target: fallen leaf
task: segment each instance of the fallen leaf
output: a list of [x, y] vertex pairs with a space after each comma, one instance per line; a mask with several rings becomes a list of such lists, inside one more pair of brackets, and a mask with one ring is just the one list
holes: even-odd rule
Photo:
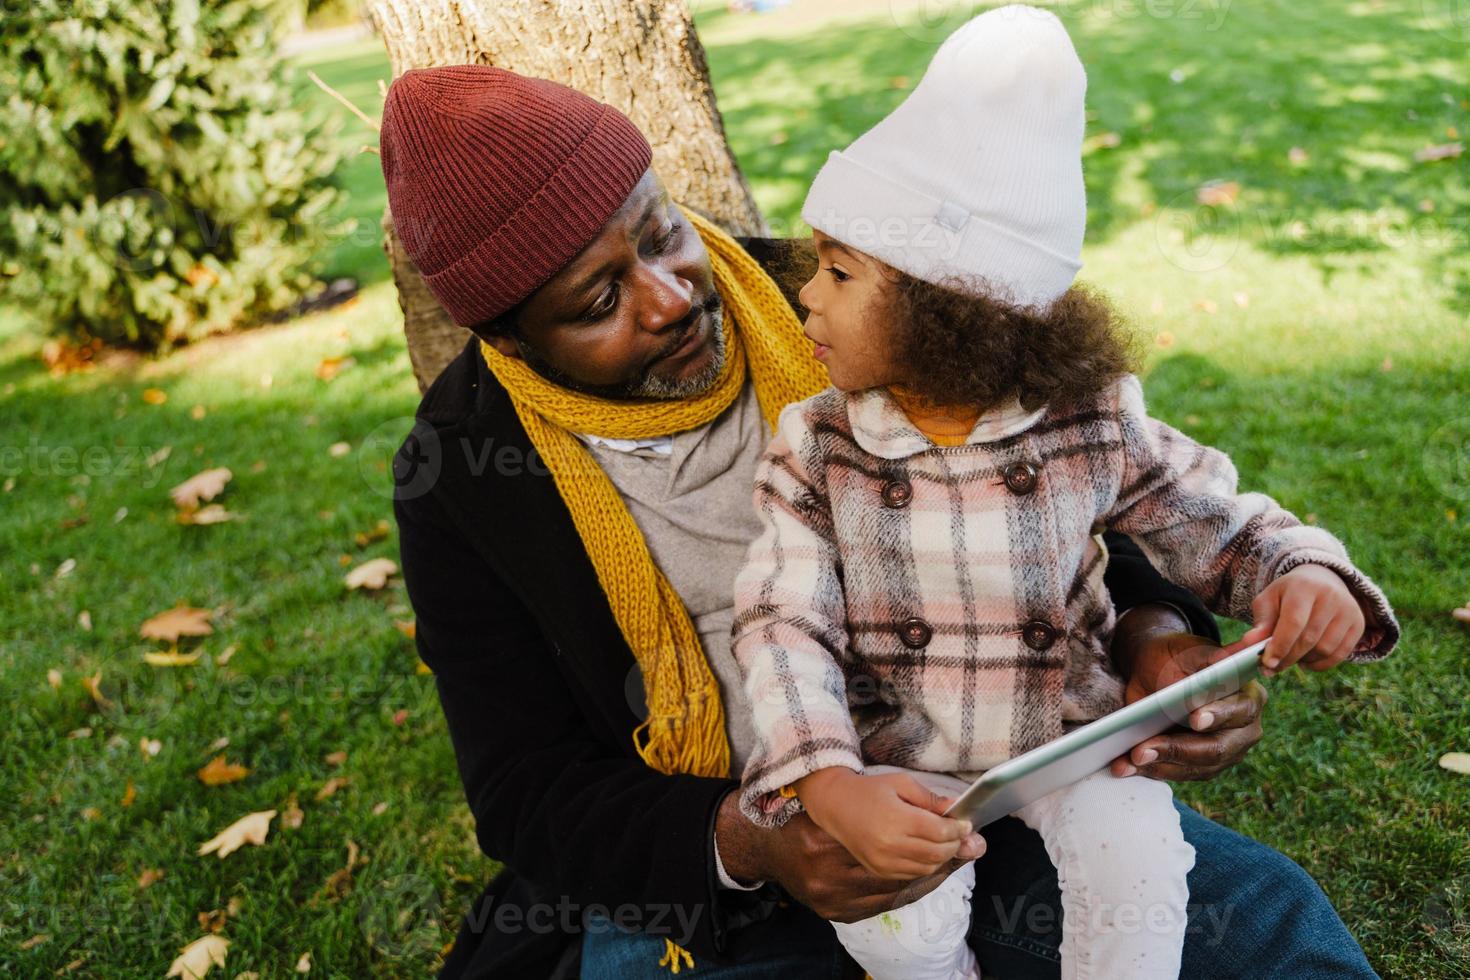
[[84, 726], [70, 731], [67, 735], [68, 740], [76, 740], [90, 737], [93, 733], [93, 728]]
[[63, 561], [58, 566], [54, 574], [55, 579], [62, 579], [69, 575], [76, 567], [77, 563], [74, 558], [68, 558]]
[[197, 287], [201, 285], [208, 287], [218, 283], [219, 275], [203, 264], [197, 263], [185, 273], [185, 280], [189, 285]]
[[172, 449], [171, 445], [165, 445], [148, 456], [145, 460], [145, 466], [150, 469], [155, 467], [169, 458], [171, 454]]
[[38, 934], [26, 940], [20, 944], [19, 948], [24, 951], [29, 950], [52, 939], [51, 934]]
[[1470, 604], [1465, 607], [1458, 608], [1452, 611], [1452, 616], [1458, 621], [1470, 624]]
[[130, 778], [127, 782], [125, 792], [120, 802], [121, 806], [125, 808], [130, 807], [135, 801], [137, 795], [135, 785]]
[[207, 413], [206, 407], [202, 404], [195, 404], [190, 411], [190, 415], [192, 419], [197, 420], [203, 419]]
[[237, 646], [234, 644], [230, 644], [223, 649], [215, 658], [215, 664], [222, 666], [227, 665], [237, 650]]
[[211, 934], [198, 939], [184, 947], [169, 968], [166, 978], [178, 977], [182, 980], [201, 980], [214, 965], [224, 969], [229, 940], [220, 936]]
[[158, 388], [145, 388], [141, 395], [142, 401], [150, 405], [162, 405], [167, 401], [168, 397], [167, 392]]
[[1121, 137], [1115, 132], [1105, 132], [1094, 135], [1085, 140], [1082, 146], [1082, 154], [1085, 156], [1096, 151], [1115, 148], [1121, 144]]
[[161, 750], [161, 741], [156, 739], [150, 739], [145, 736], [140, 738], [139, 745], [140, 752], [146, 757], [150, 758], [158, 755]]
[[1161, 331], [1156, 336], [1155, 341], [1157, 346], [1161, 348], [1167, 348], [1173, 345], [1175, 338], [1171, 331]]
[[424, 676], [433, 674], [433, 669], [421, 659], [417, 660], [415, 671], [416, 675]]
[[91, 696], [95, 704], [103, 711], [110, 711], [114, 703], [102, 693], [100, 687], [102, 674], [100, 670], [90, 677], [82, 678], [80, 682]]
[[1293, 146], [1288, 152], [1288, 159], [1291, 164], [1298, 166], [1305, 165], [1309, 160], [1309, 153], [1303, 148]]
[[1215, 314], [1218, 310], [1218, 306], [1216, 302], [1210, 299], [1200, 299], [1195, 302], [1195, 308], [1211, 315]]
[[375, 816], [381, 815], [383, 813], [389, 808], [389, 804], [386, 802], [379, 802], [373, 807], [371, 812]]
[[1238, 197], [1241, 188], [1239, 183], [1235, 181], [1212, 181], [1200, 186], [1196, 191], [1196, 202], [1202, 206], [1226, 206], [1234, 203]]
[[91, 632], [93, 626], [92, 619], [89, 610], [83, 610], [79, 612], [77, 619], [78, 624], [83, 631]]
[[196, 772], [197, 778], [207, 786], [214, 786], [225, 785], [240, 781], [247, 777], [250, 771], [247, 767], [237, 763], [228, 763], [225, 756], [221, 754], [216, 756]]
[[180, 605], [167, 610], [150, 618], [140, 626], [139, 635], [145, 639], [152, 639], [175, 643], [182, 636], [203, 636], [211, 634], [213, 630], [209, 620], [212, 614], [212, 610]]
[[405, 723], [409, 715], [408, 709], [398, 709], [392, 717], [393, 724], [400, 727]]
[[1461, 142], [1453, 142], [1425, 147], [1415, 152], [1413, 158], [1415, 162], [1424, 163], [1459, 157], [1463, 153], [1464, 147]]
[[232, 478], [232, 472], [226, 467], [215, 467], [200, 472], [174, 487], [169, 492], [171, 498], [178, 507], [184, 509], [195, 509], [203, 502], [211, 500], [220, 493]]
[[360, 548], [384, 538], [389, 534], [390, 528], [389, 523], [385, 520], [379, 520], [372, 530], [364, 532], [358, 532], [355, 536], [355, 541]]
[[225, 911], [221, 909], [217, 909], [207, 912], [201, 912], [196, 915], [200, 928], [206, 932], [217, 933], [222, 932], [227, 923], [227, 917]]
[[54, 689], [59, 689], [63, 681], [63, 676], [61, 672], [54, 668], [47, 670], [47, 681], [50, 687]]
[[295, 966], [295, 972], [302, 974], [309, 973], [312, 967], [311, 958], [311, 953], [308, 951], [300, 956]]
[[147, 868], [143, 870], [137, 879], [136, 883], [139, 890], [147, 889], [165, 876], [163, 870]]
[[79, 957], [69, 962], [57, 970], [54, 975], [59, 976], [71, 973], [81, 966], [85, 961], [85, 957]]
[[398, 566], [392, 560], [385, 558], [374, 558], [351, 570], [343, 579], [348, 589], [365, 588], [371, 590], [378, 590], [386, 586], [388, 579], [398, 571]]
[[332, 873], [315, 896], [317, 900], [337, 901], [346, 896], [351, 890], [353, 872], [358, 862], [359, 846], [349, 838], [347, 842], [348, 854], [346, 865]]
[[80, 814], [83, 820], [91, 822], [101, 817], [101, 811], [97, 807], [89, 806], [81, 810]]
[[316, 794], [315, 799], [321, 801], [333, 796], [338, 790], [350, 782], [350, 777], [332, 777], [326, 781]]
[[288, 800], [281, 820], [282, 826], [288, 829], [298, 829], [304, 821], [304, 812], [298, 807], [294, 794]]
[[416, 635], [416, 620], [397, 621], [397, 619], [394, 623], [395, 628], [407, 638], [414, 639]]
[[324, 755], [324, 761], [333, 766], [340, 766], [345, 763], [348, 757], [348, 753], [344, 750], [338, 750]]
[[339, 457], [347, 455], [351, 450], [350, 442], [342, 441], [334, 443], [328, 447], [328, 452], [331, 457]]
[[246, 844], [259, 845], [264, 843], [269, 831], [270, 822], [276, 815], [276, 809], [249, 813], [230, 825], [214, 837], [199, 846], [197, 853], [201, 855], [215, 853], [222, 859]]
[[227, 522], [237, 519], [240, 515], [226, 510], [221, 504], [209, 504], [196, 510], [190, 509], [178, 511], [175, 518], [177, 523], [184, 525], [209, 525]]
[[352, 357], [337, 356], [323, 358], [319, 363], [316, 369], [316, 375], [321, 381], [330, 382], [342, 371], [356, 363]]
[[143, 660], [150, 665], [158, 667], [175, 667], [192, 665], [200, 659], [203, 651], [199, 650], [188, 653], [182, 653], [175, 648], [164, 651], [150, 651], [143, 654]]
[[1439, 765], [1444, 769], [1461, 774], [1470, 775], [1470, 753], [1458, 752], [1453, 752], [1444, 754], [1439, 760]]

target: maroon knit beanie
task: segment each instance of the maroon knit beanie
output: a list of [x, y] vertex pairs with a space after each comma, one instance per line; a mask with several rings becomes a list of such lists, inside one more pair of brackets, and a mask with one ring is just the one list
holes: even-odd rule
[[499, 315], [535, 291], [591, 241], [624, 202], [651, 162], [651, 148], [642, 134], [621, 112], [563, 85], [488, 66], [464, 65], [409, 70], [393, 82], [387, 94], [379, 136], [381, 161], [395, 231], [429, 287], [456, 323], [469, 328]]

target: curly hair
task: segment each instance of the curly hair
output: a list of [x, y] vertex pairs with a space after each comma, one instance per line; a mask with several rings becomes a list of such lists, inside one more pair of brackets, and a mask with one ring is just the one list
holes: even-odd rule
[[1048, 307], [1016, 306], [997, 298], [1000, 294], [978, 281], [949, 280], [938, 285], [892, 269], [882, 311], [875, 311], [891, 324], [892, 354], [903, 367], [907, 389], [938, 405], [994, 406], [1015, 395], [1026, 409], [1084, 398], [1100, 392], [1135, 369], [1142, 358], [1137, 339], [1107, 299], [1087, 286], [1075, 285]]

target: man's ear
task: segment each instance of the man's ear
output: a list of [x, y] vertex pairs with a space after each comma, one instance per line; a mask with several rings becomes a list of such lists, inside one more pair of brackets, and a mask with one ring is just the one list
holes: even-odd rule
[[480, 335], [483, 340], [504, 356], [520, 359], [521, 355], [518, 345], [512, 337], [502, 334], [494, 335]]

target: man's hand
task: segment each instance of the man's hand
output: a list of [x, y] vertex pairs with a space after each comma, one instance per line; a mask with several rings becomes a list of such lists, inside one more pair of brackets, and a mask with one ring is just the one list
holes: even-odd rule
[[807, 813], [798, 813], [777, 830], [758, 829], [738, 809], [738, 790], [725, 795], [716, 819], [716, 835], [725, 871], [738, 881], [776, 880], [791, 896], [828, 921], [855, 922], [911, 903], [938, 886], [953, 871], [983, 853], [984, 845], [962, 847], [958, 856], [931, 875], [908, 881], [879, 878], [864, 868], [842, 844], [814, 824]]
[[[1181, 728], [1147, 739], [1110, 763], [1113, 776], [1141, 775], [1164, 780], [1207, 780], [1240, 761], [1262, 736], [1261, 714], [1267, 699], [1266, 690], [1252, 679], [1237, 693], [1193, 710], [1187, 720], [1189, 731]], [[1228, 647], [1221, 648], [1204, 638], [1183, 632], [1166, 632], [1140, 637], [1130, 657], [1131, 668], [1124, 703], [1131, 703], [1229, 656], [1266, 636], [1259, 627]]]

